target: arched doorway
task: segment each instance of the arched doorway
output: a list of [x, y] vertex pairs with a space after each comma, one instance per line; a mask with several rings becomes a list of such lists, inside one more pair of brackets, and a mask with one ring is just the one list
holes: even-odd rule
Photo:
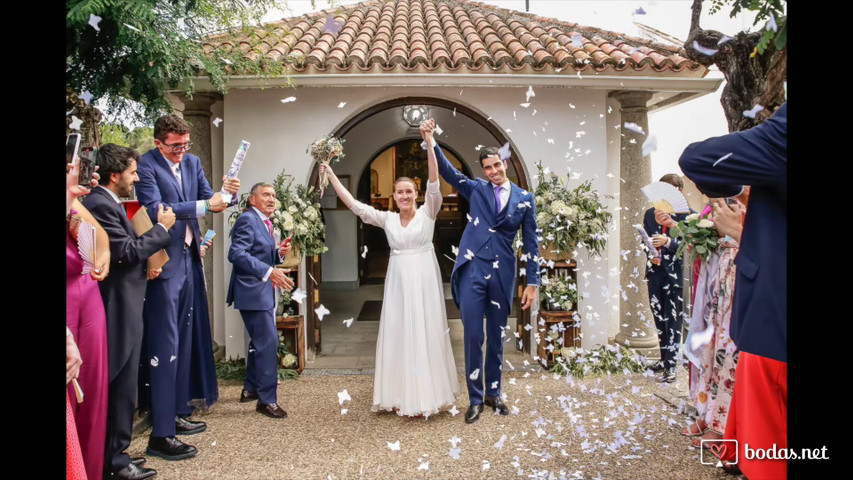
[[[410, 150], [421, 141], [417, 126], [406, 123], [403, 115], [404, 107], [411, 105], [427, 106], [429, 110], [427, 116], [435, 118], [442, 131], [436, 138], [446, 154], [456, 156], [461, 170], [473, 177], [484, 177], [478, 161], [479, 151], [483, 146], [500, 146], [508, 142], [503, 130], [480, 113], [468, 107], [444, 99], [424, 97], [406, 97], [386, 101], [367, 108], [342, 124], [332, 135], [345, 140], [344, 149], [346, 158], [334, 167], [339, 177], [346, 176], [350, 191], [362, 202], [372, 204], [376, 193], [387, 198], [390, 194], [381, 195], [371, 185], [371, 175], [381, 181], [380, 172], [373, 175], [371, 165], [394, 146]], [[381, 299], [382, 285], [361, 284], [366, 260], [362, 256], [365, 242], [360, 229], [361, 222], [351, 212], [338, 208], [323, 211], [327, 227], [327, 244], [331, 249], [322, 258], [322, 278], [315, 276], [322, 284], [320, 288], [321, 302], [328, 306], [327, 300], [336, 297], [343, 301], [337, 313], [343, 317], [355, 317], [355, 325], [373, 323], [360, 321], [359, 308], [368, 301], [358, 296], [366, 289], [379, 294], [370, 300]], [[464, 214], [468, 207], [447, 194], [444, 204], [449, 205], [455, 202], [462, 220], [450, 226], [456, 232], [443, 232], [442, 242], [436, 241], [438, 261], [448, 282], [453, 265], [452, 245], [458, 245], [467, 220]], [[375, 335], [372, 339], [373, 346], [356, 347], [353, 340], [355, 331], [347, 327], [333, 345], [329, 337], [330, 349], [322, 349], [332, 355], [359, 355], [356, 364], [372, 364], [362, 353], [375, 349]], [[516, 151], [511, 148], [511, 156], [507, 164], [507, 176], [520, 187], [528, 189], [527, 174]], [[312, 315], [307, 315], [308, 342], [320, 351], [320, 322]], [[367, 256], [377, 261], [380, 250], [388, 248], [382, 231], [378, 229], [372, 249], [369, 244]], [[366, 268], [384, 276], [385, 266], [379, 263]], [[316, 184], [319, 169], [315, 166], [309, 179], [310, 184]], [[400, 175], [389, 174], [390, 182]], [[393, 207], [389, 198], [387, 209]], [[438, 221], [436, 231], [442, 225]]]

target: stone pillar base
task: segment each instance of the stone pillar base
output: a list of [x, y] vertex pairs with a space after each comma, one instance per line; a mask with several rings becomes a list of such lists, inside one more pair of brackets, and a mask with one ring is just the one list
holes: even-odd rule
[[609, 344], [613, 345], [617, 344], [626, 347], [647, 359], [647, 364], [650, 364], [660, 360], [660, 349], [656, 338], [649, 342], [646, 338], [640, 339], [633, 337], [625, 337], [621, 331], [616, 336], [609, 340]]

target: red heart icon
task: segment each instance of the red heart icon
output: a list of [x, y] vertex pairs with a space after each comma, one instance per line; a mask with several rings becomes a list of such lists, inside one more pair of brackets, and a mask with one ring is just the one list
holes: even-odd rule
[[717, 444], [712, 444], [710, 447], [711, 451], [718, 457], [722, 458], [723, 450], [725, 445], [721, 443]]

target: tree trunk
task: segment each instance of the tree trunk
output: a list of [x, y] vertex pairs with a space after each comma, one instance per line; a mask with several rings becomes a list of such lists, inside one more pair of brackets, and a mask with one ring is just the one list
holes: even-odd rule
[[[720, 32], [712, 30], [703, 30], [699, 25], [699, 18], [702, 8], [702, 0], [693, 0], [691, 30], [684, 45], [686, 57], [705, 66], [716, 65], [724, 75], [726, 83], [721, 96], [721, 102], [727, 119], [730, 132], [746, 130], [756, 125], [772, 115], [773, 111], [785, 102], [784, 85], [787, 75], [787, 47], [780, 51], [772, 44], [762, 53], [751, 57], [762, 35], [762, 31], [750, 33], [741, 32], [718, 47], [717, 42], [725, 36]], [[754, 119], [744, 116], [743, 112], [751, 110], [756, 104], [765, 107]], [[717, 50], [712, 56], [699, 52], [694, 46], [694, 40], [703, 48]]]

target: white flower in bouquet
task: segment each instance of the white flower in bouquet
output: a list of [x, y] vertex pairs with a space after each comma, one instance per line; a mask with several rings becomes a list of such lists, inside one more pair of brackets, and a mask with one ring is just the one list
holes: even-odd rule
[[304, 235], [308, 233], [308, 228], [303, 224], [301, 223], [296, 226], [296, 230], [297, 234], [302, 235]]
[[282, 364], [285, 368], [290, 367], [295, 365], [297, 361], [297, 359], [294, 354], [287, 353], [282, 359]]
[[[329, 165], [338, 161], [344, 157], [342, 144], [345, 141], [332, 136], [326, 135], [314, 141], [308, 148], [308, 152], [314, 160], [324, 165]], [[325, 189], [328, 184], [328, 179], [325, 171], [320, 175], [319, 182], [320, 197], [322, 197]]]
[[688, 215], [687, 215], [684, 220], [687, 222], [691, 222], [696, 220], [700, 217], [699, 213], [693, 213]]
[[698, 222], [697, 226], [701, 228], [709, 228], [714, 227], [714, 223], [711, 221], [707, 219], [703, 219]]
[[306, 217], [310, 219], [315, 219], [317, 214], [315, 209], [312, 207], [308, 207], [305, 211]]
[[275, 202], [275, 207], [276, 211], [280, 210], [282, 207], [282, 202], [278, 199], [276, 199]]
[[294, 224], [292, 220], [285, 220], [283, 224], [284, 231], [285, 230], [289, 232], [294, 230]]
[[296, 206], [292, 205], [288, 207], [288, 212], [293, 213], [297, 213], [299, 209]]
[[282, 211], [281, 214], [282, 219], [286, 222], [293, 222], [294, 220], [293, 216], [288, 212], [286, 211]]

